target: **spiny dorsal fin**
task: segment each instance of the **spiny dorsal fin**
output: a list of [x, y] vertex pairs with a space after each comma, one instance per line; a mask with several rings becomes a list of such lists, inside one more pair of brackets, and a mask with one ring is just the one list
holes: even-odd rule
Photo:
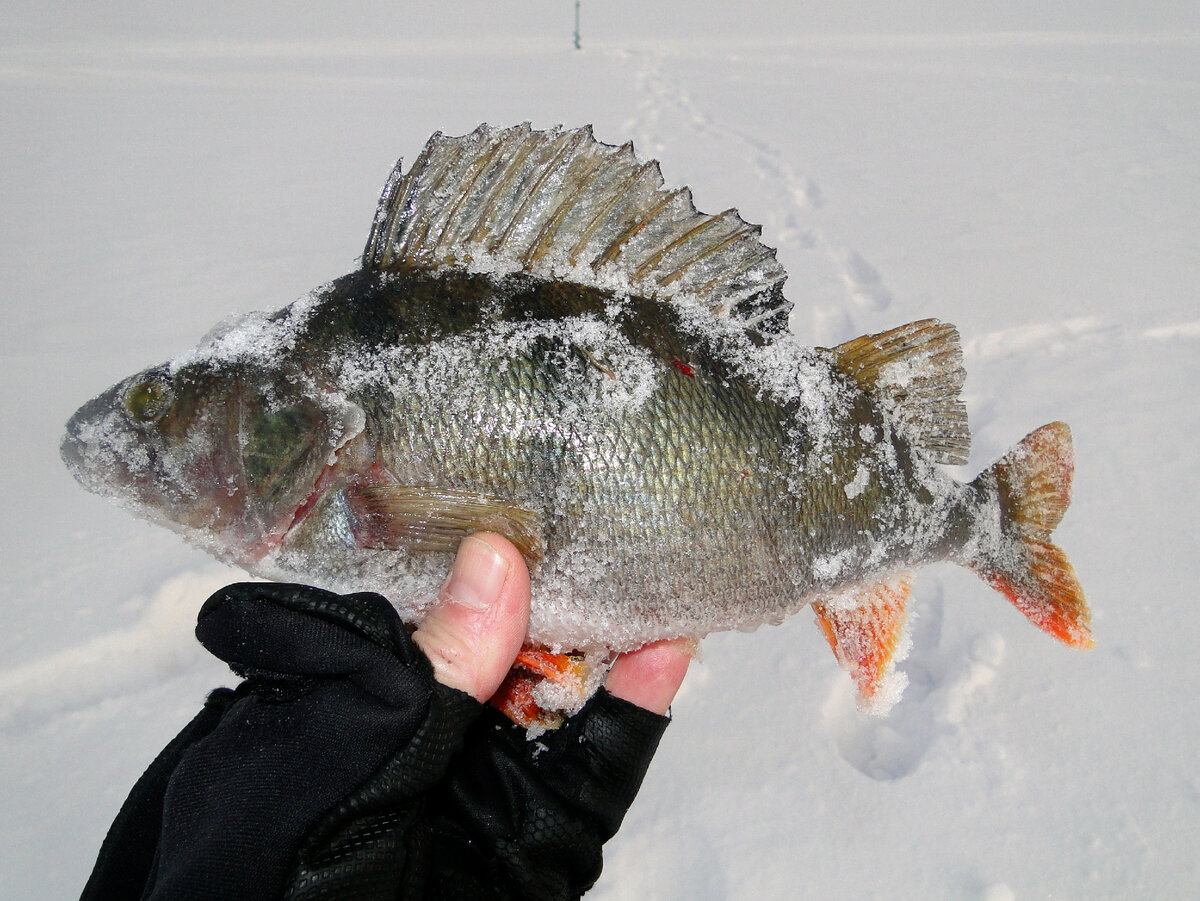
[[959, 334], [954, 326], [934, 319], [927, 319], [900, 326], [882, 333], [858, 337], [831, 349], [839, 368], [876, 397], [889, 403], [894, 414], [912, 427], [912, 439], [937, 462], [962, 465], [968, 461], [970, 437], [965, 406], [959, 395], [965, 379]]
[[689, 189], [666, 190], [657, 162], [639, 162], [630, 143], [618, 147], [595, 140], [590, 127], [534, 131], [527, 123], [502, 130], [483, 125], [462, 138], [434, 134], [406, 174], [398, 163], [385, 186], [363, 257], [363, 267], [376, 270], [449, 266], [498, 268], [600, 286], [616, 282], [645, 297], [668, 298], [678, 293], [696, 296], [716, 313], [771, 335], [785, 331], [791, 305], [781, 297], [786, 274], [771, 249], [759, 242], [760, 228], [745, 222], [734, 209], [712, 216], [696, 211]]

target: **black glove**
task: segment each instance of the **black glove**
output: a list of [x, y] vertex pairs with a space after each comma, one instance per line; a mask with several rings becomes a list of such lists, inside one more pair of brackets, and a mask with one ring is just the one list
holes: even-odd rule
[[602, 844], [615, 833], [640, 784], [668, 719], [600, 691], [576, 717], [535, 741], [496, 711], [434, 680], [431, 667], [386, 599], [370, 593], [341, 596], [302, 585], [246, 583], [226, 587], [207, 601], [199, 614], [198, 639], [244, 679], [236, 690], [216, 689], [196, 718], [169, 744], [136, 784], [106, 838], [82, 899], [304, 899], [557, 899], [578, 897], [599, 878]]

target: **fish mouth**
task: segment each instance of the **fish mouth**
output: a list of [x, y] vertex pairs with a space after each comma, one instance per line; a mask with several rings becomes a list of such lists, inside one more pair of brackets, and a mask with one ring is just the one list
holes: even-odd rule
[[120, 401], [122, 384], [85, 403], [68, 421], [59, 448], [60, 457], [69, 472], [85, 490], [135, 507], [153, 506], [155, 482], [162, 482], [162, 469], [157, 449], [132, 430]]
[[111, 493], [113, 486], [105, 478], [105, 471], [111, 471], [116, 461], [114, 453], [104, 453], [104, 443], [101, 436], [106, 415], [111, 409], [111, 399], [105, 394], [89, 401], [73, 414], [67, 423], [59, 448], [60, 458], [73, 477], [86, 489], [94, 493]]
[[74, 418], [68, 424], [67, 431], [62, 437], [59, 448], [60, 458], [69, 471], [78, 479], [84, 468], [84, 459], [81, 442], [76, 429], [72, 429]]

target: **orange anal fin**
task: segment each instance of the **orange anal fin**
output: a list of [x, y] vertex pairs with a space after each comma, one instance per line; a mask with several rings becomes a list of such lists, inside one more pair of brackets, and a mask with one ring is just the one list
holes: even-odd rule
[[541, 648], [523, 647], [517, 656], [512, 669], [490, 703], [519, 725], [527, 727], [536, 726], [546, 729], [558, 728], [563, 718], [559, 712], [542, 708], [537, 696], [547, 694], [544, 688], [538, 691], [543, 682], [549, 682], [558, 694], [583, 700], [589, 669], [583, 657], [579, 655], [553, 653]]
[[835, 606], [821, 602], [812, 603], [818, 623], [839, 662], [855, 681], [860, 708], [871, 710], [882, 700], [880, 692], [893, 668], [895, 656], [903, 637], [909, 586], [909, 576], [905, 575], [862, 589], [857, 589], [841, 603]]

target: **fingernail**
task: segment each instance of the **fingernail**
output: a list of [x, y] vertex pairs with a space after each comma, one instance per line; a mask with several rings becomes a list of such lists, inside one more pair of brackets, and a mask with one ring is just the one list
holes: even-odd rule
[[485, 611], [495, 602], [499, 595], [509, 571], [508, 561], [489, 544], [479, 538], [467, 537], [460, 545], [453, 568], [439, 594], [439, 599], [475, 611]]

